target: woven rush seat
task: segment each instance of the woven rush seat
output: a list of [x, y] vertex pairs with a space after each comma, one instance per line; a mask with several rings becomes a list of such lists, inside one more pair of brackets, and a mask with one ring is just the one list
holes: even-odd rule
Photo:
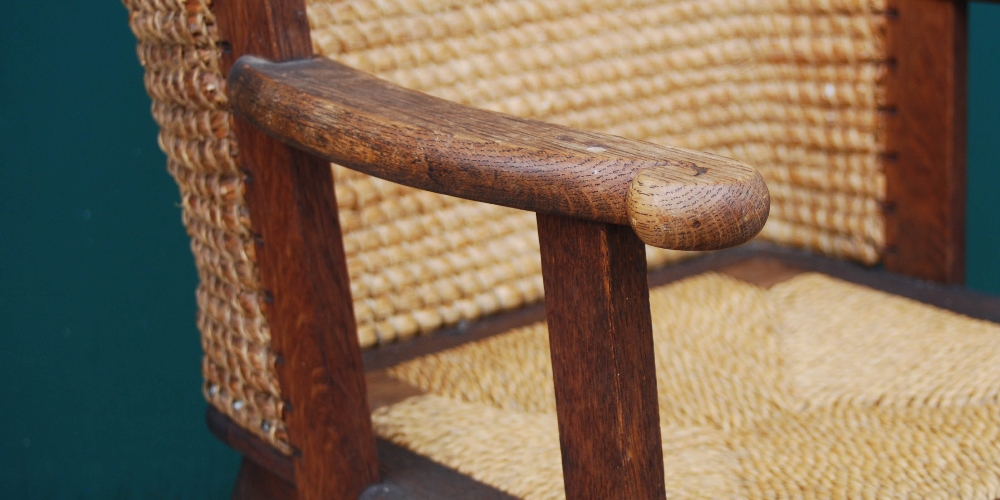
[[[768, 290], [719, 274], [707, 273], [651, 291], [663, 454], [668, 498], [957, 498], [994, 499], [1000, 497], [1000, 357], [1000, 326], [814, 273], [801, 274]], [[482, 341], [414, 360], [389, 370], [391, 375], [428, 392], [374, 411], [376, 433], [515, 496], [534, 499], [563, 498], [563, 483], [546, 326], [537, 324]]]

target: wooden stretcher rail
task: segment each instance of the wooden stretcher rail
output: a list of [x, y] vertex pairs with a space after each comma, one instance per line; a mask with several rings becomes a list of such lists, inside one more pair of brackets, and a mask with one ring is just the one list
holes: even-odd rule
[[745, 243], [761, 230], [769, 212], [769, 195], [761, 175], [747, 164], [715, 155], [593, 133], [468, 107], [403, 88], [321, 57], [280, 63], [248, 56], [239, 59], [229, 73], [229, 94], [234, 111], [271, 136], [332, 162], [401, 184], [458, 197], [542, 213], [631, 226], [645, 243], [659, 247], [686, 250], [718, 249]]

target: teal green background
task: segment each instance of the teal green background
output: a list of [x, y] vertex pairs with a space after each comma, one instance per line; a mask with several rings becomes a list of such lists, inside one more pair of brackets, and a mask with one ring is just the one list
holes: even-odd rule
[[[113, 1], [4, 2], [0, 17], [0, 326], [0, 498], [227, 498], [239, 457], [209, 436], [203, 421], [205, 404], [200, 394], [200, 345], [194, 323], [196, 274], [180, 219], [177, 189], [166, 173], [134, 49], [123, 6]], [[1000, 170], [995, 159], [1000, 158], [1000, 6], [974, 4], [971, 9], [970, 62], [968, 284], [974, 288], [1000, 295], [1000, 195]]]
[[165, 156], [160, 152], [126, 11], [119, 1], [2, 2], [0, 16], [0, 283], [0, 498], [227, 498], [238, 467], [239, 456], [213, 438], [204, 425], [205, 404], [201, 394], [199, 336], [194, 324], [196, 272], [180, 218], [178, 190], [165, 169]]
[[970, 8], [969, 42], [968, 149], [967, 234], [967, 264], [966, 283], [969, 288], [1000, 295], [1000, 4], [986, 4], [972, 3]]

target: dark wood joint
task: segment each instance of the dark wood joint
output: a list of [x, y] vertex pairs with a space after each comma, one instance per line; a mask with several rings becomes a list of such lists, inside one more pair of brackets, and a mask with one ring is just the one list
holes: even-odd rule
[[231, 498], [235, 500], [291, 500], [296, 498], [297, 493], [294, 485], [275, 474], [267, 468], [244, 456], [241, 464]]
[[209, 406], [206, 412], [206, 422], [210, 431], [218, 439], [271, 473], [277, 476], [287, 483], [294, 484], [295, 477], [293, 464], [290, 457], [283, 454], [248, 431], [236, 424], [214, 407]]

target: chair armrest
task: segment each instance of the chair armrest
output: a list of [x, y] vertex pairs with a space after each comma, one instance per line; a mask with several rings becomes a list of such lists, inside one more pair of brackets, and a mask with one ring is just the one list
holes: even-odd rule
[[402, 88], [322, 57], [277, 64], [245, 55], [232, 66], [228, 82], [232, 109], [271, 136], [330, 161], [381, 178], [420, 189], [525, 210], [631, 226], [643, 241], [653, 246], [683, 250], [712, 250], [742, 244], [761, 231], [769, 212], [769, 194], [761, 175], [749, 165], [721, 156], [584, 131], [469, 107]]

